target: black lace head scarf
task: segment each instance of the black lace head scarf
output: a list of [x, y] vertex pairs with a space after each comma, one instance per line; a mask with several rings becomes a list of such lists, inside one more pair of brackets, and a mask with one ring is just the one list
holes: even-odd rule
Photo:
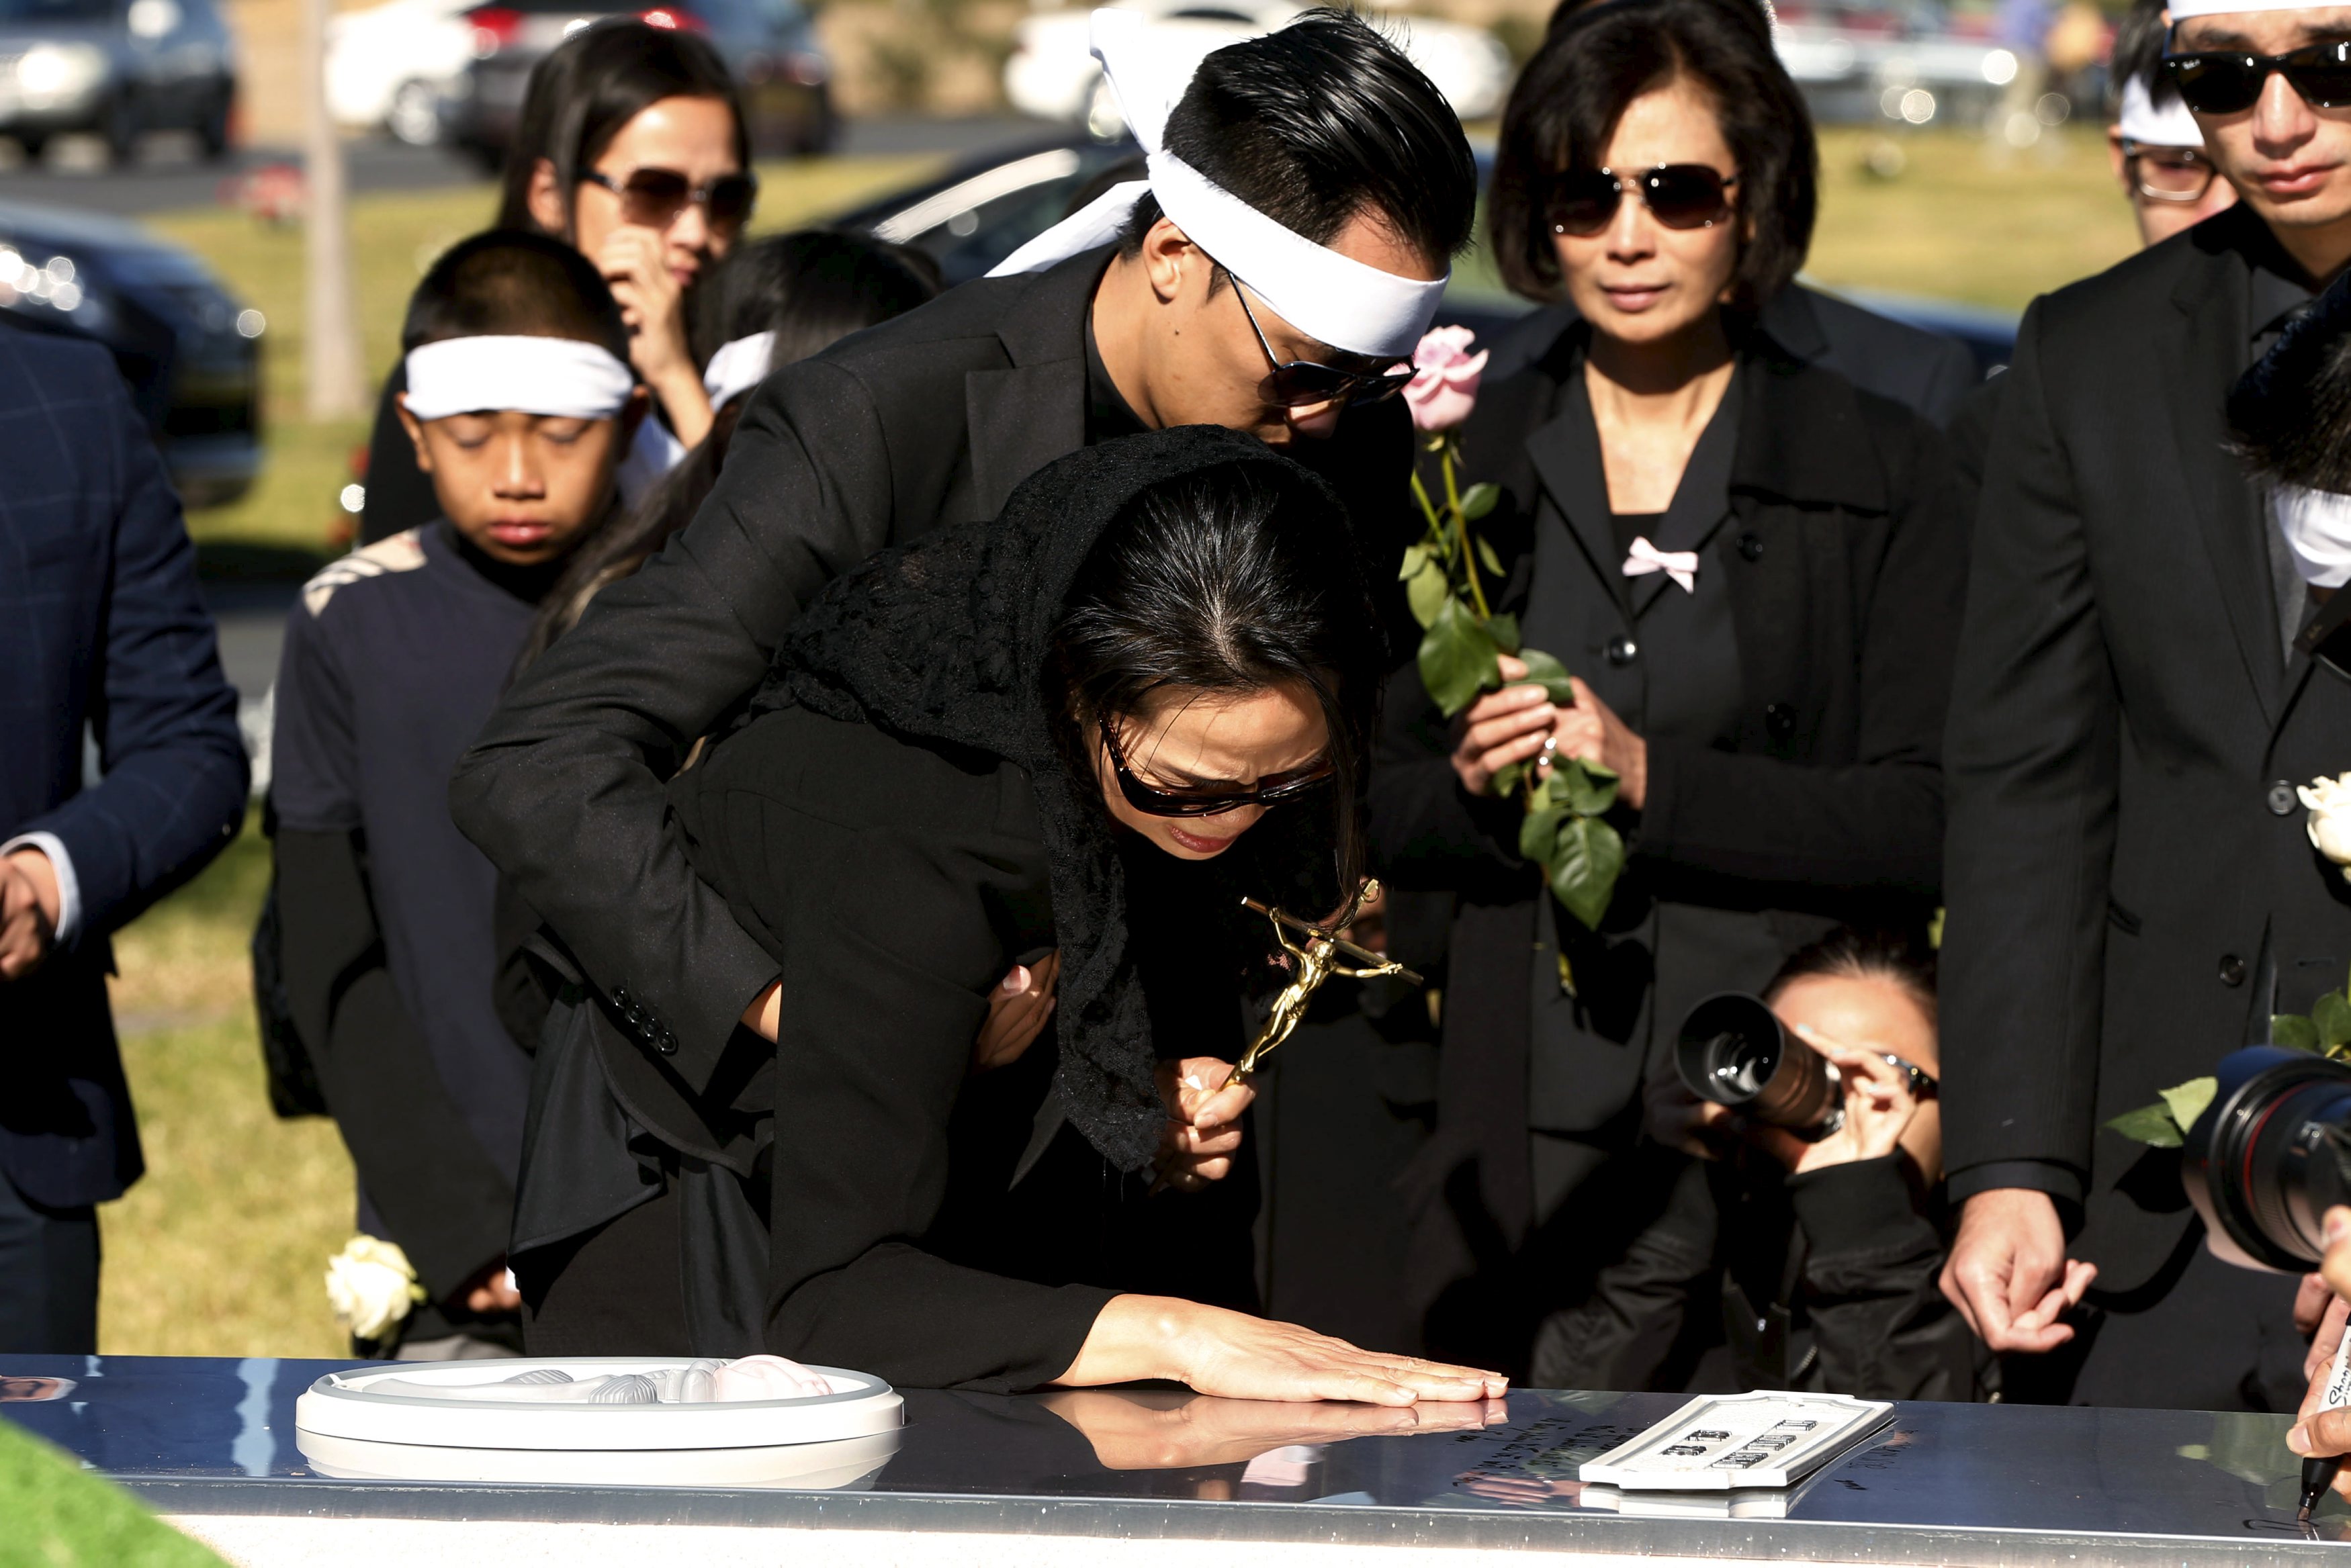
[[[1058, 989], [1059, 1087], [1068, 1116], [1103, 1155], [1128, 1171], [1153, 1159], [1166, 1114], [1156, 1091], [1151, 1027], [1129, 931], [1125, 877], [1097, 784], [1071, 761], [1050, 644], [1081, 567], [1108, 526], [1148, 490], [1223, 465], [1257, 465], [1290, 493], [1309, 494], [1318, 527], [1327, 524], [1330, 558], [1360, 605], [1366, 634], [1377, 638], [1343, 509], [1329, 488], [1252, 438], [1216, 427], [1186, 427], [1105, 442], [1059, 460], [1020, 485], [998, 521], [956, 526], [874, 556], [831, 584], [793, 624], [752, 711], [798, 704], [837, 719], [871, 722], [912, 740], [939, 742], [1003, 757], [1027, 772], [1040, 806], [1061, 961]], [[1299, 885], [1333, 886], [1331, 829], [1296, 817], [1276, 827], [1288, 808], [1258, 826], [1213, 866], [1252, 848], [1248, 874], [1275, 897]], [[1332, 745], [1361, 745], [1362, 722]]]

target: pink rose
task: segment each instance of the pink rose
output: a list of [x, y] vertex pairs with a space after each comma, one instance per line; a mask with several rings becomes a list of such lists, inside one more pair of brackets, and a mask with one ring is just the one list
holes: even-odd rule
[[1420, 341], [1412, 358], [1416, 371], [1403, 391], [1416, 429], [1430, 433], [1447, 431], [1464, 423], [1473, 410], [1481, 378], [1489, 359], [1489, 351], [1469, 352], [1476, 336], [1468, 327], [1451, 326], [1431, 329]]

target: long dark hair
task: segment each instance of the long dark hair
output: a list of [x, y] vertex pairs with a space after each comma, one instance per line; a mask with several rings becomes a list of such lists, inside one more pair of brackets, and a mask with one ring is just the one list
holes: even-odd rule
[[[937, 296], [940, 282], [921, 254], [865, 236], [804, 230], [737, 246], [712, 279], [705, 326], [713, 345], [771, 329], [778, 334], [769, 366], [775, 369], [820, 351], [842, 337], [903, 313]], [[639, 498], [637, 504], [581, 543], [540, 605], [518, 658], [517, 670], [527, 667], [577, 622], [596, 592], [633, 572], [697, 514], [716, 484], [748, 399], [745, 393], [718, 408], [705, 439]]]
[[1384, 659], [1384, 643], [1340, 506], [1328, 489], [1303, 470], [1255, 463], [1208, 468], [1141, 492], [1107, 527], [1081, 566], [1050, 639], [1048, 701], [1061, 718], [1060, 746], [1075, 776], [1092, 780], [1095, 722], [1134, 713], [1161, 691], [1238, 695], [1293, 684], [1311, 691], [1326, 722], [1333, 777], [1327, 792], [1340, 895], [1351, 894], [1365, 865], [1360, 801]]
[[724, 343], [769, 330], [778, 334], [770, 363], [773, 369], [810, 357], [842, 337], [926, 303], [942, 292], [942, 281], [935, 261], [925, 253], [852, 232], [810, 229], [737, 244], [720, 263], [703, 295], [704, 318], [699, 334], [714, 350]]
[[559, 238], [570, 240], [577, 184], [627, 124], [653, 103], [675, 97], [715, 99], [726, 104], [732, 118], [736, 155], [744, 171], [751, 169], [752, 151], [739, 87], [714, 47], [694, 34], [630, 19], [601, 22], [583, 29], [551, 51], [532, 70], [517, 130], [504, 168], [497, 227], [528, 230], [540, 228], [530, 209], [530, 193], [536, 167], [542, 159], [550, 164], [565, 215]]
[[1489, 213], [1492, 250], [1505, 283], [1522, 296], [1544, 301], [1559, 296], [1563, 282], [1543, 211], [1552, 182], [1562, 171], [1598, 168], [1618, 120], [1634, 99], [1686, 74], [1711, 96], [1721, 132], [1737, 163], [1736, 213], [1747, 227], [1733, 283], [1735, 307], [1751, 312], [1794, 278], [1807, 254], [1817, 207], [1818, 148], [1805, 103], [1773, 51], [1767, 26], [1753, 6], [1718, 0], [1609, 0], [1558, 20], [1511, 91], [1500, 130]]

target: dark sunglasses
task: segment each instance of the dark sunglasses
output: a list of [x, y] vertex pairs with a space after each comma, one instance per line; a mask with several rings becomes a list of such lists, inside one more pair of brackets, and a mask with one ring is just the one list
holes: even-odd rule
[[1277, 356], [1249, 305], [1245, 286], [1227, 269], [1227, 274], [1270, 368], [1262, 393], [1272, 406], [1293, 408], [1336, 402], [1351, 408], [1376, 403], [1401, 392], [1416, 373], [1408, 360], [1376, 372], [1353, 371], [1312, 361], [1283, 360]]
[[2351, 104], [2351, 42], [2320, 43], [2273, 57], [2233, 51], [2196, 52], [2168, 55], [2162, 63], [2183, 100], [2194, 111], [2218, 115], [2234, 114], [2254, 106], [2271, 72], [2282, 74], [2308, 105], [2325, 109]]
[[758, 192], [758, 182], [752, 174], [739, 172], [719, 176], [697, 187], [677, 171], [639, 167], [620, 182], [598, 171], [587, 171], [580, 178], [618, 196], [624, 223], [665, 230], [689, 203], [702, 206], [711, 228], [725, 232], [739, 230], [750, 215]]
[[2127, 171], [2138, 194], [2151, 201], [2181, 203], [2200, 201], [2215, 178], [2216, 169], [2202, 150], [2182, 147], [2145, 145], [2126, 138], [2122, 142]]
[[1614, 218], [1625, 193], [1637, 192], [1653, 216], [1664, 226], [1679, 231], [1708, 227], [1729, 213], [1729, 192], [1739, 181], [1701, 164], [1662, 164], [1640, 173], [1622, 176], [1608, 169], [1566, 171], [1553, 178], [1544, 206], [1544, 215], [1555, 233], [1586, 238], [1604, 231]]
[[1209, 816], [1252, 805], [1271, 806], [1293, 799], [1329, 782], [1333, 772], [1328, 762], [1316, 768], [1261, 780], [1255, 788], [1166, 789], [1144, 783], [1131, 771], [1110, 722], [1101, 720], [1099, 728], [1123, 796], [1138, 812], [1155, 816]]

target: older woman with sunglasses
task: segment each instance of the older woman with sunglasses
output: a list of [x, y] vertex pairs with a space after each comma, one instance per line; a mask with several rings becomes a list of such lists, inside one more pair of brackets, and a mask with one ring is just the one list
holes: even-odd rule
[[[708, 433], [714, 414], [691, 334], [694, 287], [729, 252], [750, 216], [758, 191], [739, 89], [716, 50], [695, 35], [632, 21], [604, 22], [573, 35], [535, 67], [504, 178], [497, 226], [541, 231], [569, 243], [596, 264], [610, 284], [631, 334], [631, 362], [653, 398], [660, 420], [647, 421], [622, 480], [632, 495]], [[432, 490], [416, 470], [392, 408], [402, 384], [397, 371], [385, 389], [370, 455], [362, 538], [367, 543], [433, 519]]]
[[[1526, 1367], [1529, 1326], [1571, 1304], [1690, 1172], [1682, 1147], [1692, 1114], [1662, 1053], [1690, 1003], [1715, 991], [1761, 989], [1792, 950], [1838, 919], [1923, 924], [1935, 901], [1942, 818], [1938, 745], [1965, 567], [1963, 520], [1940, 437], [1917, 416], [1786, 351], [1755, 324], [1758, 308], [1798, 272], [1814, 216], [1816, 152], [1804, 107], [1759, 23], [1720, 0], [1617, 0], [1563, 23], [1528, 66], [1507, 108], [1490, 210], [1494, 247], [1506, 279], [1529, 298], [1572, 301], [1577, 314], [1524, 370], [1487, 387], [1460, 438], [1469, 477], [1497, 483], [1502, 501], [1479, 526], [1497, 554], [1489, 596], [1575, 676], [1568, 702], [1532, 684], [1503, 684], [1448, 725], [1414, 683], [1396, 694], [1372, 803], [1374, 839], [1390, 887], [1453, 895], [1437, 1136], [1418, 1174], [1449, 1201], [1425, 1203], [1416, 1290], [1432, 1349]], [[1593, 930], [1559, 904], [1519, 847], [1520, 804], [1496, 790], [1498, 774], [1563, 757], [1604, 765], [1621, 780], [1614, 817], [1629, 856], [1612, 904]], [[1654, 1367], [1589, 1364], [1552, 1336], [1535, 1375], [1548, 1386], [1640, 1387]], [[1643, 1084], [1658, 1102], [1644, 1136]]]
[[[781, 965], [785, 1008], [776, 1041], [737, 1029], [706, 1090], [694, 1094], [599, 1003], [572, 990], [558, 1005], [538, 1057], [513, 1249], [534, 1350], [550, 1354], [775, 1354], [871, 1371], [901, 1385], [998, 1390], [1171, 1377], [1207, 1392], [1268, 1399], [1463, 1402], [1454, 1419], [1475, 1426], [1500, 1378], [1356, 1347], [1213, 1303], [1249, 1297], [1249, 1232], [1206, 1186], [1228, 1172], [1250, 1090], [1228, 1084], [1246, 977], [1273, 981], [1266, 928], [1239, 907], [1244, 892], [1322, 912], [1360, 877], [1358, 788], [1385, 649], [1334, 493], [1244, 434], [1189, 426], [1089, 446], [1023, 483], [998, 519], [947, 528], [868, 561], [818, 595], [788, 634], [747, 722], [667, 789], [695, 867]], [[973, 1046], [998, 978], [1011, 963], [1059, 965], [1058, 1011], [1041, 1049]], [[1155, 1167], [1178, 1191], [1145, 1203]]]

